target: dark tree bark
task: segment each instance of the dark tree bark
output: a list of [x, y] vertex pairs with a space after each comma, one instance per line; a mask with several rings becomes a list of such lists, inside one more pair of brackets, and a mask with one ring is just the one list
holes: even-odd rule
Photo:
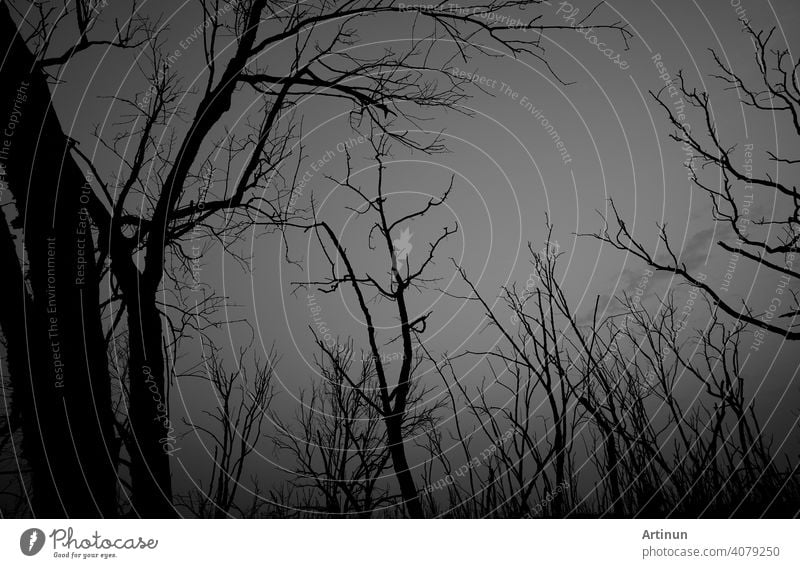
[[[780, 146], [763, 154], [771, 167], [759, 174], [757, 167], [745, 168], [741, 161], [760, 162], [752, 144], [744, 143], [740, 156], [738, 145], [726, 140], [713, 112], [713, 104], [718, 95], [690, 86], [680, 70], [673, 85], [651, 93], [656, 103], [662, 108], [673, 131], [668, 136], [681, 145], [688, 156], [684, 163], [692, 183], [708, 195], [711, 206], [710, 220], [728, 227], [732, 233], [728, 238], [723, 234], [716, 243], [734, 263], [740, 258], [752, 268], [777, 279], [781, 288], [800, 275], [791, 262], [800, 251], [800, 192], [794, 183], [784, 181], [794, 175], [791, 168], [799, 163], [791, 154], [783, 155]], [[602, 230], [590, 236], [632, 255], [657, 271], [675, 274], [700, 290], [728, 315], [756, 327], [754, 347], [758, 349], [764, 343], [767, 332], [791, 341], [800, 340], [800, 304], [794, 295], [776, 312], [756, 308], [751, 297], [734, 296], [730, 286], [731, 270], [719, 286], [714, 286], [700, 273], [688, 267], [681, 256], [688, 251], [677, 250], [664, 225], [659, 225], [659, 246], [664, 246], [667, 254], [657, 255], [648, 249], [638, 235], [634, 235], [613, 200], [609, 201], [613, 217], [606, 221]], [[737, 72], [727, 66], [719, 54], [712, 49], [713, 67], [711, 77], [721, 82], [726, 90], [737, 92], [741, 106], [764, 114], [760, 118], [781, 124], [779, 137], [787, 136], [788, 143], [783, 147], [792, 147], [800, 137], [800, 86], [796, 78], [797, 71], [788, 48], [773, 41], [774, 30], [757, 31], [746, 24], [744, 30], [749, 44], [753, 45], [756, 67], [754, 76]], [[761, 218], [751, 217], [752, 202], [762, 196], [775, 202], [775, 213]], [[679, 95], [682, 111], [666, 100]], [[776, 171], [780, 166], [789, 171], [779, 176]], [[710, 168], [714, 173], [712, 177], [703, 174]]]
[[155, 294], [146, 291], [132, 292], [126, 290], [125, 298], [128, 311], [129, 341], [130, 404], [129, 413], [131, 440], [128, 450], [131, 455], [131, 474], [134, 512], [141, 517], [158, 518], [175, 516], [172, 497], [169, 457], [175, 448], [166, 397], [161, 316], [155, 303]]
[[28, 503], [33, 512], [47, 511], [58, 502], [53, 481], [48, 469], [41, 435], [34, 410], [35, 406], [32, 396], [32, 376], [45, 376], [47, 372], [41, 357], [27, 357], [33, 346], [45, 346], [46, 340], [39, 326], [30, 326], [27, 333], [19, 333], [19, 330], [26, 330], [26, 313], [33, 314], [33, 302], [26, 288], [24, 276], [17, 253], [14, 237], [3, 215], [0, 225], [0, 264], [3, 268], [6, 281], [6, 299], [0, 310], [0, 328], [3, 332], [12, 397], [9, 424], [10, 429], [21, 426], [21, 453], [31, 468], [31, 479], [34, 490], [33, 503]]
[[[166, 271], [167, 250], [215, 215], [240, 212], [239, 227], [263, 218], [265, 206], [272, 224], [282, 223], [282, 206], [272, 211], [263, 201], [249, 194], [281, 162], [294, 129], [283, 135], [277, 126], [283, 113], [311, 91], [352, 101], [361, 114], [375, 119], [404, 115], [400, 107], [408, 103], [429, 107], [454, 107], [462, 97], [461, 83], [437, 68], [448, 79], [443, 90], [420, 80], [422, 67], [410, 60], [428, 61], [425, 52], [416, 41], [408, 51], [376, 55], [361, 62], [348, 61], [345, 71], [320, 63], [324, 54], [308, 43], [296, 55], [296, 59], [275, 77], [257, 62], [273, 46], [330, 22], [332, 43], [322, 50], [332, 54], [352, 42], [351, 22], [393, 13], [405, 19], [405, 8], [392, 0], [338, 7], [325, 1], [264, 18], [270, 4], [265, 0], [237, 3], [231, 28], [223, 22], [221, 11], [204, 2], [204, 34], [212, 48], [206, 53], [208, 70], [206, 89], [184, 134], [176, 136], [175, 153], [149, 141], [156, 139], [153, 129], [166, 128], [182, 97], [166, 66], [154, 68], [153, 96], [130, 104], [148, 106], [142, 131], [127, 132], [136, 149], [127, 180], [119, 192], [87, 192], [86, 207], [98, 233], [98, 257], [110, 260], [111, 278], [120, 291], [122, 308], [127, 310], [130, 430], [124, 434], [130, 457], [135, 514], [160, 517], [172, 516], [169, 458], [174, 449], [167, 397], [161, 306], [157, 300]], [[24, 210], [19, 211], [26, 225], [26, 246], [30, 260], [46, 268], [31, 269], [34, 304], [47, 292], [47, 263], [51, 249], [57, 251], [58, 285], [67, 287], [57, 293], [59, 335], [70, 329], [69, 371], [80, 369], [79, 355], [88, 353], [85, 373], [93, 382], [70, 384], [69, 394], [85, 404], [87, 395], [107, 399], [108, 384], [99, 373], [108, 371], [95, 346], [78, 340], [69, 325], [79, 316], [90, 318], [91, 337], [102, 337], [97, 310], [81, 303], [87, 291], [73, 293], [76, 262], [88, 256], [77, 247], [76, 230], [85, 220], [80, 188], [84, 185], [83, 175], [69, 157], [69, 151], [85, 160], [103, 188], [102, 173], [76, 146], [71, 148], [49, 106], [49, 92], [43, 75], [37, 71], [37, 101], [48, 120], [46, 143], [37, 149], [35, 142], [45, 129], [28, 128], [32, 146], [14, 150], [29, 158], [19, 164], [20, 188], [60, 188], [42, 199], [43, 209], [54, 214], [35, 219]], [[205, 159], [215, 131], [230, 108], [237, 89], [248, 84], [261, 97], [268, 91], [273, 93], [256, 138], [243, 138], [252, 152], [232, 193], [194, 200], [185, 193], [196, 176], [195, 167]], [[529, 53], [530, 42], [501, 37], [524, 29], [541, 31], [546, 28], [534, 17], [523, 27], [488, 24], [486, 13], [519, 8], [527, 4], [509, 0], [492, 4], [481, 15], [425, 9], [418, 13], [438, 29], [444, 24], [441, 40], [451, 41], [455, 29], [463, 26], [465, 39], [483, 32], [515, 54]], [[115, 40], [87, 40], [95, 19], [80, 2], [76, 12], [79, 35], [74, 45], [61, 54], [40, 54], [39, 68], [64, 65], [74, 55], [95, 45], [135, 48], [139, 31], [153, 41], [157, 32], [147, 24], [118, 26]], [[396, 466], [406, 472], [405, 493], [410, 495], [414, 486], [403, 462], [402, 427], [409, 384], [407, 367], [396, 386], [394, 407], [388, 413]], [[146, 219], [128, 210], [140, 173], [153, 160], [165, 175]], [[234, 31], [237, 46], [222, 68], [213, 48], [218, 33]], [[89, 424], [94, 417], [102, 426], [97, 431], [111, 433], [114, 420], [109, 408], [102, 418], [88, 411], [81, 416]], [[62, 166], [49, 172], [40, 169], [35, 157], [42, 155]], [[86, 281], [96, 287], [95, 266], [83, 264]], [[424, 321], [404, 322], [405, 340]], [[47, 47], [49, 30], [42, 25], [34, 35]], [[14, 57], [17, 74], [27, 73], [23, 58]], [[24, 206], [30, 196], [26, 191], [15, 198]], [[6, 12], [9, 39], [16, 31]], [[623, 25], [600, 26], [629, 34]], [[87, 393], [77, 387], [95, 384], [104, 383]], [[96, 448], [97, 439], [87, 435], [87, 448]], [[409, 136], [395, 136], [414, 147]], [[14, 95], [9, 91], [8, 103], [13, 110]], [[35, 173], [30, 181], [25, 178], [26, 169]], [[416, 496], [408, 506], [418, 510]], [[365, 85], [353, 83], [354, 78], [364, 79]], [[226, 231], [236, 233], [225, 219]], [[32, 278], [46, 279], [36, 285]], [[20, 51], [27, 49], [19, 39]]]
[[[53, 111], [47, 79], [19, 34], [5, 3], [0, 6], [0, 34], [4, 59], [0, 78], [4, 126], [2, 148], [6, 181], [20, 216], [12, 224], [22, 229], [29, 295], [20, 280], [15, 282], [21, 303], [4, 307], [3, 330], [16, 371], [15, 406], [23, 418], [26, 456], [33, 468], [34, 515], [52, 517], [116, 516], [116, 449], [108, 367], [99, 300], [99, 277], [94, 254], [96, 249], [85, 204], [91, 185], [70, 155], [70, 142]], [[21, 265], [9, 256], [15, 251], [7, 225], [3, 229], [4, 265], [16, 279], [22, 278]], [[26, 306], [21, 320], [18, 311], [21, 306]]]
[[130, 388], [131, 395], [129, 412], [132, 442], [131, 452], [132, 462], [131, 474], [134, 491], [134, 506], [138, 515], [146, 517], [166, 517], [175, 515], [172, 498], [169, 458], [174, 449], [166, 392], [166, 376], [162, 346], [162, 323], [157, 301], [157, 293], [165, 272], [164, 259], [171, 217], [182, 196], [185, 182], [205, 140], [215, 125], [229, 109], [237, 83], [236, 78], [245, 66], [259, 27], [259, 19], [266, 4], [265, 0], [256, 0], [247, 12], [247, 24], [236, 51], [217, 87], [208, 93], [199, 105], [193, 122], [177, 154], [177, 159], [166, 180], [151, 221], [152, 227], [143, 244], [145, 263], [141, 273], [134, 265], [130, 254], [112, 256], [112, 270], [122, 290], [128, 311]]

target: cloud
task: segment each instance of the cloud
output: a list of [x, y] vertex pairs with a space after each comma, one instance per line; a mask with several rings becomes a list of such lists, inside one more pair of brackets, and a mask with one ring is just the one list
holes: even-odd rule
[[[624, 269], [614, 286], [599, 294], [598, 299], [599, 312], [609, 316], [624, 311], [618, 304], [615, 309], [616, 298], [626, 295], [639, 295], [641, 302], [658, 292], [662, 284], [674, 278], [674, 273], [665, 271], [653, 271], [649, 275], [647, 265], [642, 261], [636, 261], [635, 265]], [[706, 266], [709, 255], [716, 242], [724, 240], [733, 235], [733, 229], [726, 223], [716, 223], [715, 226], [695, 232], [685, 243], [678, 258], [679, 262], [685, 265], [688, 272], [693, 273]], [[590, 307], [578, 315], [578, 323], [585, 324], [591, 321], [594, 308], [594, 302]], [[660, 264], [671, 264], [672, 259], [665, 250], [655, 257]], [[675, 241], [670, 241], [673, 248]], [[659, 247], [663, 250], [663, 244]]]

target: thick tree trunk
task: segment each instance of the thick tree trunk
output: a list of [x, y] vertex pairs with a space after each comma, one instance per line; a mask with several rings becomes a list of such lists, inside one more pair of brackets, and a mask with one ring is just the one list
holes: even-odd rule
[[0, 34], [4, 59], [1, 73], [3, 129], [0, 155], [7, 183], [20, 217], [14, 223], [22, 229], [31, 296], [22, 327], [3, 330], [7, 340], [12, 334], [27, 334], [24, 341], [15, 342], [14, 348], [26, 348], [28, 397], [23, 389], [18, 400], [19, 412], [37, 421], [43, 456], [30, 455], [32, 468], [41, 467], [43, 458], [52, 482], [49, 487], [41, 484], [46, 474], [34, 472], [35, 515], [81, 517], [116, 516], [116, 448], [107, 357], [99, 304], [99, 279], [95, 259], [95, 248], [85, 204], [89, 187], [83, 173], [71, 157], [69, 143], [54, 112], [47, 82], [18, 33], [5, 2], [0, 7]]
[[[399, 484], [404, 503], [411, 518], [423, 518], [422, 503], [409, 467], [406, 455], [402, 428], [406, 413], [407, 397], [410, 391], [411, 371], [411, 365], [413, 354], [411, 328], [402, 285], [397, 275], [398, 284], [397, 305], [401, 326], [401, 332], [404, 356], [398, 379], [398, 383], [395, 393], [395, 404], [391, 413], [384, 418], [387, 430], [387, 440], [395, 474]], [[374, 340], [374, 331], [371, 331], [371, 344], [376, 365], [380, 364], [378, 350]], [[387, 238], [387, 247], [392, 251], [392, 244]]]
[[393, 465], [405, 506], [411, 518], [423, 518], [421, 501], [407, 461], [402, 433], [402, 417], [395, 416], [387, 417], [386, 421], [388, 445]]
[[130, 400], [129, 414], [131, 434], [128, 450], [131, 456], [131, 474], [133, 489], [133, 504], [136, 514], [142, 517], [155, 518], [175, 517], [175, 511], [172, 504], [171, 480], [169, 458], [178, 449], [169, 415], [162, 346], [162, 326], [153, 291], [134, 286], [130, 294], [125, 296], [128, 308]]
[[0, 329], [3, 333], [9, 379], [12, 394], [9, 424], [12, 430], [20, 427], [22, 438], [20, 443], [21, 453], [31, 470], [31, 483], [34, 490], [30, 504], [33, 513], [46, 516], [57, 510], [58, 496], [47, 462], [45, 449], [35, 410], [36, 403], [33, 397], [33, 377], [47, 376], [45, 361], [42, 357], [28, 357], [32, 353], [46, 345], [46, 336], [42, 332], [45, 327], [38, 325], [26, 326], [26, 313], [31, 321], [35, 318], [34, 304], [27, 290], [13, 235], [2, 212], [0, 212], [0, 265], [3, 269], [6, 286], [6, 296], [0, 310]]
[[236, 78], [246, 65], [259, 27], [260, 17], [267, 4], [266, 0], [255, 0], [247, 10], [247, 24], [236, 50], [219, 83], [201, 102], [190, 128], [177, 153], [176, 161], [165, 180], [152, 217], [144, 251], [144, 269], [140, 272], [132, 263], [130, 255], [123, 259], [112, 257], [112, 269], [123, 290], [127, 306], [130, 350], [129, 367], [131, 396], [129, 414], [132, 432], [130, 447], [135, 508], [138, 515], [150, 517], [174, 516], [175, 512], [172, 506], [169, 457], [177, 450], [169, 417], [162, 343], [162, 327], [156, 299], [157, 290], [164, 276], [164, 259], [172, 213], [180, 199], [188, 174], [206, 138], [219, 120], [229, 110], [237, 83]]

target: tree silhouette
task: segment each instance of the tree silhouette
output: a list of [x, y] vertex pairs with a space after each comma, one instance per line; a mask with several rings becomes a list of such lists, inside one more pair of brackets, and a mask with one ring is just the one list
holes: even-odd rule
[[[8, 421], [22, 433], [21, 451], [31, 470], [32, 487], [29, 496], [33, 514], [46, 517], [72, 517], [115, 516], [117, 509], [117, 479], [118, 441], [115, 437], [99, 287], [101, 267], [93, 254], [97, 245], [85, 206], [85, 199], [92, 181], [71, 157], [71, 140], [65, 135], [51, 101], [49, 77], [88, 48], [136, 49], [150, 34], [144, 22], [135, 17], [118, 26], [116, 36], [105, 38], [93, 31], [99, 12], [90, 10], [90, 2], [80, 1], [59, 15], [40, 6], [28, 6], [19, 29], [10, 12], [16, 7], [7, 1], [0, 4], [3, 63], [0, 75], [3, 116], [13, 119], [14, 128], [6, 130], [2, 158], [3, 173], [18, 216], [10, 219], [6, 208], [0, 228], [0, 261], [9, 278], [11, 294], [0, 313], [13, 394], [13, 409]], [[60, 21], [75, 14], [75, 29], [59, 29], [74, 44], [60, 53], [50, 44]], [[14, 241], [21, 237], [22, 259]]]
[[[744, 323], [730, 324], [711, 308], [709, 324], [686, 335], [673, 292], [652, 308], [645, 308], [635, 296], [616, 297], [613, 313], [600, 318], [597, 301], [593, 312], [580, 316], [564, 291], [557, 267], [560, 253], [554, 253], [549, 239], [541, 251], [529, 246], [533, 273], [525, 288], [504, 287], [500, 294], [511, 317], [507, 321], [459, 268], [469, 294], [452, 296], [478, 303], [500, 341], [492, 351], [465, 351], [436, 366], [447, 390], [453, 416], [449, 432], [453, 447], [447, 448], [441, 431], [430, 433], [429, 461], [439, 463], [440, 478], [426, 471], [426, 505], [436, 515], [480, 517], [561, 516], [729, 517], [790, 516], [797, 514], [798, 462], [785, 453], [778, 455], [764, 429], [754, 390], [749, 385], [738, 343], [749, 328]], [[485, 357], [490, 375], [474, 392], [462, 385], [455, 363], [463, 358]], [[474, 419], [471, 431], [465, 428], [459, 401]], [[595, 482], [588, 488], [580, 482], [582, 474]], [[463, 456], [461, 465], [454, 464], [450, 453]]]
[[[758, 156], [751, 146], [745, 145], [743, 154], [738, 154], [737, 145], [724, 141], [719, 128], [721, 118], [713, 113], [711, 95], [687, 85], [683, 73], [678, 72], [676, 88], [689, 111], [698, 115], [696, 120], [668, 100], [669, 88], [651, 94], [664, 111], [674, 131], [670, 135], [673, 140], [682, 144], [689, 155], [685, 163], [693, 183], [707, 194], [712, 205], [712, 219], [730, 230], [730, 237], [724, 235], [716, 244], [729, 253], [733, 269], [740, 260], [779, 278], [779, 286], [786, 289], [789, 279], [800, 276], [794, 265], [798, 250], [800, 203], [797, 187], [780, 179], [793, 175], [793, 167], [800, 161], [792, 156], [768, 150], [766, 156], [771, 164], [789, 170], [777, 179], [767, 172], [758, 174]], [[756, 31], [747, 24], [744, 29], [753, 46], [757, 79], [751, 81], [725, 64], [715, 50], [710, 50], [716, 68], [711, 76], [719, 81], [729, 90], [736, 90], [742, 105], [788, 127], [788, 137], [800, 136], [800, 90], [797, 80], [797, 69], [787, 48], [772, 48], [774, 31]], [[755, 339], [758, 345], [764, 340], [764, 332], [771, 332], [790, 340], [800, 339], [794, 318], [800, 314], [795, 291], [787, 287], [786, 303], [778, 310], [757, 311], [743, 299], [740, 305], [727, 297], [732, 271], [726, 273], [724, 289], [716, 289], [689, 268], [670, 243], [665, 227], [660, 227], [660, 240], [666, 248], [666, 254], [655, 256], [631, 233], [612, 200], [613, 227], [607, 223], [601, 233], [591, 235], [617, 248], [631, 253], [658, 271], [675, 273], [703, 291], [727, 314], [762, 329]], [[775, 215], [769, 218], [755, 216], [754, 198], [756, 194], [768, 196], [775, 201]], [[715, 185], [716, 178], [702, 174], [709, 167], [719, 179], [719, 186]]]
[[[276, 417], [277, 428], [276, 445], [294, 460], [296, 478], [291, 482], [300, 498], [299, 502], [286, 502], [289, 507], [309, 513], [319, 513], [332, 516], [368, 517], [389, 510], [400, 500], [388, 483], [391, 454], [381, 413], [377, 412], [381, 403], [377, 371], [374, 359], [363, 354], [357, 359], [353, 341], [330, 348], [321, 337], [316, 338], [320, 354], [316, 361], [323, 378], [313, 384], [310, 393], [302, 396], [294, 425], [285, 423]], [[404, 436], [413, 437], [433, 427], [432, 415], [434, 408], [422, 406], [426, 391], [413, 383], [409, 397], [411, 411], [404, 420]]]
[[[518, 55], [529, 55], [546, 62], [538, 40], [523, 33], [571, 27], [545, 24], [535, 15], [522, 25], [509, 26], [487, 16], [543, 4], [537, 0], [489, 2], [470, 12], [425, 7], [410, 11], [395, 1], [272, 3], [261, 0], [234, 3], [228, 13], [211, 0], [201, 2], [203, 49], [205, 63], [204, 82], [193, 99], [185, 95], [158, 33], [148, 44], [147, 92], [113, 97], [124, 117], [117, 133], [98, 132], [98, 141], [119, 165], [111, 175], [94, 154], [72, 147], [96, 178], [87, 208], [97, 231], [97, 255], [108, 266], [115, 313], [125, 313], [127, 330], [129, 401], [127, 416], [133, 508], [142, 516], [172, 516], [169, 454], [160, 440], [165, 439], [166, 425], [159, 417], [158, 400], [164, 400], [169, 373], [165, 363], [163, 322], [175, 305], [163, 305], [161, 298], [169, 271], [189, 264], [191, 239], [211, 238], [235, 255], [233, 244], [253, 225], [281, 226], [297, 214], [290, 206], [295, 179], [282, 178], [281, 166], [302, 156], [302, 149], [289, 144], [300, 139], [299, 120], [291, 120], [299, 101], [311, 95], [350, 103], [354, 116], [366, 117], [379, 127], [388, 119], [414, 120], [414, 109], [449, 108], [464, 97], [463, 84], [428, 59], [433, 47], [448, 42], [453, 58], [485, 53], [477, 41], [483, 39]], [[358, 42], [357, 31], [377, 17], [393, 18], [412, 31], [411, 42], [356, 57], [350, 51]], [[231, 111], [243, 91], [261, 103], [250, 128], [230, 128]], [[266, 62], [268, 51], [290, 45], [290, 55], [278, 65]], [[414, 148], [418, 143], [407, 134], [393, 133], [395, 139]], [[596, 26], [629, 34], [622, 23]], [[220, 152], [226, 157], [222, 168], [212, 167]], [[176, 116], [189, 116], [185, 129], [172, 118]], [[231, 46], [222, 46], [223, 35], [233, 37]], [[263, 198], [256, 189], [269, 188]], [[426, 33], [412, 32], [425, 25]]]
[[[445, 203], [454, 182], [437, 198], [431, 198], [420, 208], [406, 212], [393, 213], [384, 183], [392, 136], [373, 127], [368, 139], [377, 169], [373, 190], [365, 190], [352, 179], [351, 156], [347, 151], [347, 174], [338, 184], [361, 201], [353, 211], [359, 217], [369, 216], [372, 220], [366, 239], [370, 251], [376, 251], [385, 259], [381, 264], [386, 276], [371, 275], [349, 251], [342, 239], [328, 222], [319, 218], [312, 201], [312, 220], [305, 224], [289, 224], [314, 233], [324, 256], [329, 274], [323, 279], [296, 283], [307, 288], [313, 286], [326, 294], [338, 292], [342, 286], [351, 289], [356, 298], [359, 311], [364, 320], [368, 343], [366, 350], [373, 362], [378, 384], [378, 402], [369, 398], [347, 374], [343, 374], [348, 383], [378, 414], [384, 422], [388, 447], [405, 506], [412, 517], [422, 517], [423, 512], [417, 488], [406, 457], [405, 439], [412, 387], [417, 359], [414, 355], [419, 336], [425, 332], [430, 312], [415, 316], [409, 310], [410, 296], [435, 281], [428, 274], [440, 245], [456, 231], [457, 227], [444, 227], [437, 238], [429, 244], [423, 260], [413, 264], [407, 256], [400, 271], [393, 235], [403, 227]], [[389, 380], [389, 366], [382, 358], [382, 345], [370, 302], [373, 294], [396, 309], [402, 355], [400, 368], [393, 384]], [[435, 141], [428, 149], [436, 147]]]
[[265, 423], [274, 395], [274, 366], [278, 363], [275, 351], [271, 351], [264, 362], [257, 359], [252, 362], [253, 370], [248, 372], [246, 358], [249, 348], [241, 349], [237, 356], [238, 368], [231, 373], [225, 369], [219, 349], [209, 346], [209, 351], [202, 364], [194, 373], [199, 378], [207, 381], [212, 390], [217, 407], [213, 411], [203, 411], [211, 420], [210, 424], [205, 425], [195, 418], [186, 424], [213, 448], [210, 479], [178, 500], [196, 516], [202, 518], [226, 518], [234, 514], [253, 516], [261, 499], [256, 483], [252, 490], [252, 508], [245, 511], [237, 500], [237, 495], [242, 492], [242, 480], [248, 463], [265, 435]]

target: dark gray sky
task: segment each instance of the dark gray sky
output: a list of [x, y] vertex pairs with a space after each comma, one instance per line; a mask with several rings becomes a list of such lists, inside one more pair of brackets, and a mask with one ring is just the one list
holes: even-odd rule
[[[630, 287], [644, 268], [637, 262], [590, 239], [576, 239], [574, 233], [598, 231], [608, 198], [613, 196], [634, 232], [655, 248], [655, 223], [667, 223], [671, 238], [691, 268], [719, 287], [730, 257], [712, 243], [725, 233], [709, 221], [710, 206], [706, 196], [688, 183], [681, 147], [670, 140], [663, 111], [655, 106], [648, 92], [665, 86], [659, 74], [683, 69], [689, 82], [714, 94], [714, 109], [723, 138], [737, 144], [740, 156], [744, 145], [753, 143], [757, 167], [769, 172], [764, 152], [780, 147], [786, 155], [798, 154], [781, 125], [742, 109], [733, 93], [723, 91], [719, 82], [709, 78], [712, 47], [733, 70], [753, 77], [753, 50], [738, 18], [747, 17], [755, 28], [777, 27], [776, 40], [796, 49], [800, 10], [795, 0], [671, 1], [611, 0], [596, 12], [596, 21], [624, 20], [634, 34], [628, 51], [619, 35], [606, 30], [595, 33], [620, 60], [615, 64], [584, 36], [563, 30], [548, 33], [542, 44], [553, 69], [568, 85], [561, 84], [538, 60], [502, 55], [453, 62], [454, 71], [475, 74], [484, 85], [465, 103], [472, 116], [455, 113], [437, 114], [421, 124], [431, 132], [443, 130], [450, 153], [426, 157], [397, 148], [385, 182], [400, 212], [442, 192], [454, 175], [454, 189], [446, 208], [407, 227], [412, 231], [410, 263], [418, 262], [443, 225], [458, 222], [460, 230], [443, 248], [436, 268], [445, 279], [439, 285], [460, 294], [465, 288], [451, 280], [449, 257], [456, 258], [487, 297], [494, 298], [500, 286], [516, 281], [524, 286], [529, 270], [525, 246], [529, 240], [538, 248], [544, 245], [546, 214], [555, 225], [555, 238], [565, 255], [561, 266], [566, 291], [583, 313], [592, 307], [596, 296], [608, 298]], [[284, 262], [280, 239], [264, 235], [243, 245], [252, 255], [252, 268], [246, 271], [215, 248], [203, 257], [201, 279], [229, 295], [231, 318], [248, 318], [255, 328], [260, 351], [274, 343], [282, 357], [278, 369], [281, 408], [293, 413], [295, 399], [316, 372], [309, 327], [315, 322], [304, 291], [293, 295], [291, 282], [324, 275], [318, 248], [301, 234], [288, 238], [293, 255], [305, 259], [303, 271]], [[306, 206], [313, 193], [321, 214], [339, 228], [361, 264], [375, 274], [389, 271], [386, 257], [365, 248], [366, 222], [353, 217], [344, 205], [358, 205], [325, 176], [342, 177], [346, 167], [341, 145], [355, 136], [342, 105], [311, 98], [302, 104], [305, 156], [300, 170], [312, 172], [297, 206]], [[122, 110], [100, 97], [142, 90], [145, 84], [132, 54], [91, 53], [68, 65], [54, 98], [64, 126], [88, 154], [96, 149], [100, 168], [109, 159], [90, 136], [95, 124], [110, 133]], [[478, 308], [429, 290], [412, 302], [413, 311], [435, 310], [428, 327], [429, 347], [437, 353], [489, 346], [496, 340], [492, 332], [482, 332]], [[766, 408], [777, 408], [775, 418], [785, 426], [796, 418], [787, 413], [797, 400], [797, 348], [774, 342], [750, 354], [747, 371]], [[176, 66], [187, 86], [204, 79], [201, 46], [186, 41], [202, 18], [195, 2], [144, 2], [145, 13], [163, 13], [171, 29], [165, 36], [165, 49], [181, 51]], [[315, 295], [319, 317], [333, 333], [363, 346], [366, 337], [351, 293]], [[740, 261], [728, 296], [747, 297], [754, 309], [765, 309], [775, 292], [775, 276], [757, 275]], [[180, 379], [171, 392], [177, 418], [214, 404], [207, 387]], [[362, 33], [356, 52], [408, 41], [407, 27], [379, 19]], [[365, 143], [353, 145], [354, 180], [370, 188], [376, 174]], [[218, 330], [218, 345], [236, 347], [250, 338], [242, 325]], [[254, 97], [242, 92], [226, 123], [234, 126], [247, 119]], [[773, 194], [756, 194], [754, 210], [768, 217], [774, 212]], [[554, 2], [540, 9], [548, 22], [563, 22], [565, 4]], [[468, 384], [477, 384], [486, 372], [479, 360], [461, 370]], [[662, 277], [646, 289], [650, 300], [679, 283]], [[282, 466], [267, 447], [259, 469], [266, 473]], [[186, 453], [178, 456], [191, 471], [197, 440], [185, 439]], [[378, 307], [378, 323], [390, 329], [397, 321], [388, 310]], [[596, 2], [577, 0], [572, 3], [584, 16]], [[264, 56], [269, 66], [280, 66], [280, 49]], [[796, 174], [771, 165], [776, 178]], [[702, 327], [705, 315], [698, 309], [692, 322]], [[188, 354], [199, 354], [199, 345], [185, 347]], [[561, 152], [553, 137], [556, 131], [563, 145]], [[399, 348], [387, 345], [387, 359]], [[322, 159], [326, 162], [317, 171], [311, 165]], [[679, 297], [685, 299], [687, 290], [678, 285]]]

